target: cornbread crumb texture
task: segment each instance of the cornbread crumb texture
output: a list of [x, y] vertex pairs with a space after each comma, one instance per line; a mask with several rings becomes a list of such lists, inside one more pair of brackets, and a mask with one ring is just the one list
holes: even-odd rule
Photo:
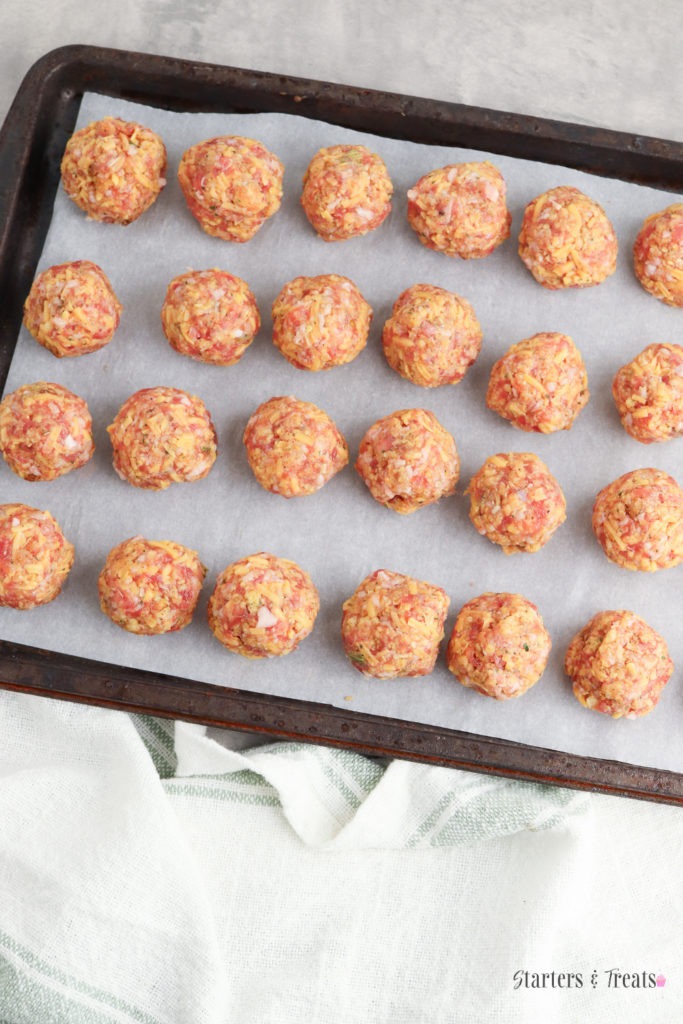
[[599, 612], [571, 640], [566, 653], [565, 669], [573, 684], [574, 696], [587, 708], [618, 718], [635, 718], [649, 713], [654, 709], [674, 669], [665, 640], [639, 616], [630, 611], [620, 610]]
[[408, 192], [407, 220], [425, 246], [453, 257], [468, 259], [485, 257], [509, 237], [511, 217], [506, 205], [506, 186], [504, 178], [495, 166], [487, 161], [448, 165], [425, 174]]
[[508, 593], [486, 593], [467, 602], [458, 613], [447, 647], [447, 666], [462, 685], [487, 696], [502, 700], [521, 696], [540, 679], [545, 669], [551, 648], [551, 640], [536, 605], [518, 594]]
[[120, 543], [110, 551], [98, 579], [98, 590], [101, 609], [114, 623], [129, 632], [144, 635], [156, 635], [180, 630], [190, 623], [197, 603], [206, 571], [195, 551], [173, 541], [150, 541], [138, 535]]
[[602, 282], [616, 270], [618, 243], [613, 227], [602, 206], [575, 187], [559, 186], [539, 195], [526, 206], [520, 231], [518, 251], [523, 263], [541, 285], [551, 290], [593, 286]]
[[215, 429], [209, 413], [200, 398], [176, 388], [162, 386], [139, 390], [125, 402], [108, 428], [113, 450], [113, 464], [118, 476], [137, 487], [155, 490], [166, 489], [172, 482], [192, 482], [207, 476], [217, 456], [217, 442]]
[[607, 557], [616, 564], [629, 570], [652, 571], [677, 566], [683, 559], [683, 491], [673, 477], [659, 469], [648, 467], [631, 471], [621, 476], [602, 489], [595, 499], [592, 515], [593, 530]]
[[624, 428], [633, 438], [645, 444], [665, 441], [683, 435], [683, 346], [671, 344], [653, 344], [648, 346], [630, 362], [619, 369], [614, 379], [612, 389], [617, 410]]
[[59, 594], [72, 566], [74, 558], [74, 547], [65, 537], [59, 525], [49, 512], [18, 503], [0, 504], [0, 605], [22, 610], [27, 610], [50, 602]]
[[79, 356], [96, 351], [110, 342], [119, 324], [122, 308], [104, 271], [96, 264], [87, 260], [78, 260], [48, 267], [36, 276], [24, 305], [24, 324], [35, 340], [57, 357]]
[[566, 503], [561, 487], [544, 462], [535, 453], [511, 452], [491, 455], [472, 478], [466, 491], [470, 498], [470, 519], [478, 532], [500, 546], [506, 554], [537, 551], [546, 544], [566, 517]]
[[227, 567], [219, 576], [209, 602], [208, 611], [209, 626], [218, 640], [229, 650], [251, 659], [274, 657], [291, 653], [312, 630], [319, 608], [319, 596], [310, 576], [294, 562], [262, 552], [239, 560]]
[[93, 220], [124, 225], [133, 222], [150, 207], [166, 184], [167, 153], [163, 142], [156, 133], [134, 122], [127, 122], [115, 117], [107, 117], [90, 124], [74, 133], [67, 143], [61, 164], [62, 183], [68, 196]]
[[587, 375], [581, 354], [570, 337], [559, 332], [542, 332], [514, 344], [494, 365], [491, 371], [486, 396], [486, 405], [521, 430], [546, 433], [569, 429], [589, 398]]
[[290, 281], [283, 287], [273, 303], [273, 343], [289, 362], [298, 369], [318, 371], [346, 364], [353, 360], [365, 347], [372, 318], [372, 309], [353, 282], [347, 277], [335, 274], [324, 274], [311, 277], [300, 276]]
[[45, 481], [52, 480], [85, 464], [94, 453], [91, 416], [85, 401], [61, 385], [47, 382], [38, 382], [22, 386], [4, 398], [0, 404], [0, 451], [11, 469], [19, 476], [28, 481]]
[[669, 205], [665, 210], [653, 214], [646, 219], [635, 241], [633, 252], [634, 270], [636, 277], [644, 289], [664, 303], [676, 307], [683, 307], [683, 203]]
[[454, 492], [459, 475], [459, 457], [454, 439], [432, 412], [424, 409], [408, 409], [398, 411], [375, 422], [366, 432], [361, 442], [355, 468], [377, 502], [401, 514], [409, 514]]
[[272, 398], [260, 405], [248, 421], [243, 436], [248, 462], [259, 484], [270, 492], [289, 498], [311, 494], [317, 491], [348, 463], [349, 455], [346, 441], [330, 417], [314, 404], [302, 401], [290, 396]]
[[267, 220], [277, 212], [282, 200], [284, 166], [277, 156], [271, 152], [259, 141], [239, 136], [222, 136], [206, 140], [186, 149], [181, 158], [178, 171], [178, 180], [189, 210], [206, 233], [224, 240], [242, 243], [251, 239]]
[[387, 169], [381, 157], [362, 145], [334, 145], [318, 151], [311, 161], [304, 176], [301, 203], [307, 218], [318, 235], [326, 241], [339, 241], [365, 234], [377, 228], [390, 213], [393, 188]]
[[425, 387], [435, 387], [445, 384], [457, 384], [481, 352], [482, 330], [473, 308], [467, 300], [443, 288], [428, 284], [416, 284], [403, 291], [394, 304], [391, 316], [384, 325], [382, 337], [383, 350], [388, 363], [398, 374], [415, 384]]
[[162, 327], [170, 344], [178, 353], [208, 364], [228, 366], [238, 362], [260, 329], [261, 321], [255, 297], [246, 282], [224, 270], [214, 268], [201, 271], [189, 271], [174, 278], [168, 286], [161, 312]]
[[396, 572], [381, 569], [367, 576], [343, 605], [341, 633], [345, 652], [354, 667], [365, 675], [380, 679], [427, 675], [433, 670], [444, 633], [444, 625], [450, 601], [444, 589]]

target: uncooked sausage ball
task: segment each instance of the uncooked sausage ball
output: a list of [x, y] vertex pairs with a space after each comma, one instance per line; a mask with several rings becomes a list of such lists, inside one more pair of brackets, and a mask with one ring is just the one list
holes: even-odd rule
[[161, 313], [162, 326], [169, 343], [178, 353], [208, 364], [227, 366], [238, 362], [260, 329], [261, 321], [255, 298], [248, 285], [240, 278], [220, 269], [210, 269], [202, 271], [190, 271], [178, 276], [169, 284]]
[[242, 559], [230, 565], [219, 575], [208, 606], [208, 618], [210, 627], [217, 639], [229, 650], [252, 659], [280, 656], [294, 651], [301, 641], [311, 633], [319, 608], [318, 593], [309, 575], [294, 562], [263, 552]]
[[22, 504], [12, 503], [0, 505], [0, 605], [22, 610], [27, 610], [50, 602], [59, 594], [72, 566], [74, 558], [74, 547], [64, 536], [60, 527], [50, 513]]
[[61, 165], [62, 182], [67, 194], [90, 218], [97, 221], [125, 225], [134, 221], [152, 205], [166, 183], [167, 154], [162, 140], [156, 133], [134, 122], [126, 122], [118, 118], [106, 117], [75, 132], [67, 143]]
[[664, 639], [639, 616], [630, 611], [619, 610], [598, 613], [574, 636], [566, 652], [565, 669], [573, 684], [574, 696], [587, 708], [618, 718], [634, 718], [650, 713], [657, 703], [674, 667]]
[[586, 369], [579, 351], [571, 338], [561, 333], [538, 333], [513, 345], [494, 365], [491, 371], [486, 397], [486, 405], [521, 430], [547, 433], [570, 428], [589, 397]]
[[633, 253], [635, 275], [640, 283], [649, 293], [670, 306], [679, 307], [683, 306], [683, 203], [676, 203], [648, 217], [645, 221], [635, 241]]
[[634, 438], [644, 444], [664, 441], [683, 435], [683, 346], [670, 344], [653, 344], [648, 346], [629, 363], [621, 367], [614, 378], [612, 389], [615, 402], [624, 429]]
[[224, 136], [206, 140], [191, 147], [184, 152], [179, 165], [178, 179], [189, 210], [207, 234], [227, 241], [245, 242], [251, 239], [267, 220], [280, 208], [284, 167], [280, 160], [261, 143], [252, 139], [236, 136]]
[[488, 458], [472, 478], [466, 492], [470, 498], [470, 519], [478, 532], [500, 546], [506, 554], [537, 551], [547, 543], [553, 534], [566, 518], [566, 502], [559, 484], [543, 461], [532, 452], [498, 453]]
[[551, 648], [551, 640], [537, 607], [519, 594], [507, 593], [486, 593], [467, 602], [458, 613], [447, 647], [447, 664], [449, 669], [464, 686], [474, 689], [483, 695], [502, 700], [521, 696], [539, 680], [545, 669]]
[[301, 203], [309, 221], [319, 236], [326, 241], [339, 241], [365, 234], [375, 229], [383, 222], [390, 212], [393, 187], [383, 160], [363, 145], [335, 145], [320, 150], [312, 159], [304, 176]]
[[595, 500], [592, 516], [593, 530], [607, 557], [621, 567], [633, 570], [652, 571], [675, 566], [683, 560], [683, 491], [669, 474], [654, 468], [643, 468], [626, 473], [602, 489]]
[[272, 398], [259, 406], [247, 423], [243, 438], [249, 464], [258, 482], [268, 491], [288, 498], [311, 494], [317, 491], [348, 463], [348, 448], [344, 438], [330, 417], [316, 405], [288, 396]]
[[33, 283], [24, 306], [24, 324], [33, 337], [45, 348], [57, 357], [79, 356], [99, 350], [110, 342], [119, 324], [122, 308], [107, 277], [99, 266], [87, 260], [79, 260], [50, 267], [38, 274]]
[[318, 371], [345, 364], [354, 359], [365, 347], [372, 317], [372, 310], [354, 283], [348, 278], [335, 274], [325, 274], [312, 277], [297, 277], [284, 286], [273, 304], [273, 343], [291, 364], [299, 369]]
[[577, 188], [566, 186], [559, 186], [539, 195], [526, 206], [519, 238], [519, 254], [524, 264], [540, 284], [551, 290], [592, 286], [601, 283], [615, 271], [618, 246], [615, 232], [603, 208]]
[[355, 468], [377, 502], [401, 514], [408, 514], [453, 493], [459, 476], [459, 459], [454, 439], [431, 411], [420, 409], [399, 410], [375, 422], [366, 432], [361, 442]]
[[442, 588], [399, 573], [382, 569], [366, 577], [343, 605], [341, 633], [344, 651], [354, 667], [365, 675], [379, 679], [424, 676], [433, 670], [444, 633], [444, 625], [450, 600]]
[[391, 316], [384, 326], [382, 340], [384, 353], [389, 365], [404, 378], [420, 386], [429, 387], [458, 383], [478, 356], [481, 347], [482, 330], [472, 307], [468, 301], [443, 288], [428, 284], [416, 284], [403, 292], [394, 304]]
[[488, 161], [449, 165], [435, 170], [423, 176], [408, 192], [408, 222], [426, 247], [456, 257], [468, 259], [485, 257], [509, 237], [511, 217], [506, 205], [506, 183], [499, 170]]
[[121, 542], [109, 552], [98, 580], [98, 589], [101, 609], [114, 623], [129, 632], [142, 635], [158, 635], [180, 630], [190, 623], [197, 603], [206, 571], [195, 551], [173, 541], [150, 541], [138, 535]]
[[139, 390], [125, 402], [108, 428], [113, 449], [113, 464], [118, 476], [137, 487], [161, 491], [174, 482], [191, 482], [206, 477], [217, 456], [216, 433], [209, 412], [200, 399], [179, 389], [164, 386]]
[[47, 382], [40, 382], [23, 386], [5, 397], [0, 404], [0, 451], [11, 469], [19, 476], [28, 481], [52, 480], [85, 464], [94, 453], [91, 416], [85, 401], [61, 385]]

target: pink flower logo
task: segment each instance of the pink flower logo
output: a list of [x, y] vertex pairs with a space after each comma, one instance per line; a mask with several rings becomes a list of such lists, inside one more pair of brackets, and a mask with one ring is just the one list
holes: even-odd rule
[[666, 979], [664, 975], [660, 974], [656, 977], [656, 986], [659, 987], [664, 987], [666, 983]]

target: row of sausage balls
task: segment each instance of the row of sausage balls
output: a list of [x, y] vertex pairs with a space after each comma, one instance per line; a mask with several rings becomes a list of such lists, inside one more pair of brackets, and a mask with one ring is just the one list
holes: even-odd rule
[[[167, 153], [161, 137], [141, 125], [108, 116], [77, 131], [67, 142], [61, 165], [62, 182], [69, 197], [95, 221], [126, 224], [138, 218], [153, 203], [166, 183]], [[207, 139], [185, 150], [179, 163], [178, 179], [189, 210], [206, 233], [233, 242], [247, 242], [281, 206], [284, 166], [260, 141], [233, 135]], [[488, 160], [452, 164], [427, 172], [408, 191], [407, 220], [424, 246], [456, 258], [485, 258], [510, 236], [511, 215], [506, 204], [506, 183], [500, 171]], [[519, 255], [538, 282], [548, 289], [592, 286], [600, 283], [615, 270], [618, 244], [614, 229], [601, 205], [575, 187], [559, 186], [537, 196], [526, 206], [519, 238]], [[379, 228], [391, 210], [393, 186], [383, 159], [362, 145], [334, 145], [317, 151], [304, 174], [301, 205], [316, 233], [326, 241], [342, 241]], [[645, 289], [667, 304], [683, 306], [683, 204], [674, 204], [646, 219], [634, 246], [635, 274]]]
[[[542, 332], [514, 344], [492, 367], [485, 403], [520, 430], [547, 433], [569, 429], [589, 398], [587, 374], [581, 354], [571, 338], [559, 332]], [[481, 350], [482, 331], [470, 302], [441, 287], [418, 283], [401, 293], [382, 331], [383, 350], [390, 366], [405, 379], [427, 388], [459, 383]], [[291, 364], [300, 369], [316, 371], [348, 363], [365, 348], [372, 316], [371, 308], [353, 282], [338, 274], [296, 278], [283, 287], [273, 306], [273, 342]], [[222, 269], [182, 273], [170, 283], [160, 315], [164, 331], [174, 350], [204, 362], [227, 366], [238, 362], [259, 331], [261, 322], [254, 295], [244, 281]], [[121, 306], [103, 270], [89, 261], [76, 261], [49, 267], [36, 277], [24, 306], [24, 324], [40, 344], [59, 357], [92, 353], [109, 342], [118, 326]], [[683, 345], [653, 343], [617, 372], [613, 384], [614, 399], [626, 432], [643, 443], [668, 440], [683, 433]]]
[[[367, 576], [343, 605], [341, 631], [343, 646], [350, 663], [364, 675], [379, 679], [424, 676], [433, 671], [444, 634], [450, 598], [441, 587], [383, 568]], [[232, 563], [219, 574], [208, 603], [208, 623], [215, 636], [228, 650], [253, 659], [289, 654], [312, 631], [320, 605], [318, 592], [308, 573], [294, 562], [262, 551]], [[447, 667], [463, 685], [500, 701], [521, 696], [543, 676], [552, 644], [537, 607], [518, 593], [486, 593], [465, 603], [458, 614], [447, 647]], [[642, 716], [653, 709], [674, 668], [664, 639], [636, 614], [624, 610], [598, 613], [571, 641], [564, 661], [577, 698], [586, 706], [617, 718]], [[151, 541], [135, 535], [110, 550], [97, 582], [101, 609], [117, 625], [134, 634], [157, 635], [180, 630], [191, 622], [207, 570], [196, 552], [172, 541]], [[0, 604], [25, 610], [50, 601], [57, 596], [73, 564], [74, 550], [50, 513], [16, 503], [0, 507]]]

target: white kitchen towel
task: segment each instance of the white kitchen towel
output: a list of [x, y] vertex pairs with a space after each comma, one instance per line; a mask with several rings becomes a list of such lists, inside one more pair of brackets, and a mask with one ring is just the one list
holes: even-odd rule
[[528, 1024], [531, 1020], [664, 1023], [681, 1020], [683, 963], [678, 935], [683, 905], [680, 883], [683, 815], [676, 809], [398, 762], [384, 764], [344, 751], [281, 743], [241, 751], [227, 750], [198, 727], [3, 692], [0, 696], [0, 1018], [2, 1024], [141, 1022], [145, 1024], [361, 1024]]

